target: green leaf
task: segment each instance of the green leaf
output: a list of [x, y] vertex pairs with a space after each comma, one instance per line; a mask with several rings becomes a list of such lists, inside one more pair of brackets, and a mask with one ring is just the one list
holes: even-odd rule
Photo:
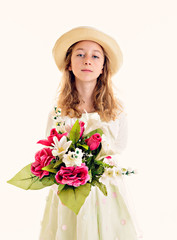
[[41, 179], [40, 180], [44, 186], [47, 186], [45, 187], [53, 185], [55, 180], [55, 175], [53, 174], [48, 175], [50, 176], [46, 176]]
[[100, 166], [96, 169], [95, 174], [101, 175], [101, 173], [102, 175], [104, 171], [104, 167], [102, 165], [98, 165]]
[[72, 128], [70, 132], [70, 139], [74, 144], [79, 140], [80, 136], [80, 127], [79, 122], [77, 119], [76, 121]]
[[92, 175], [91, 168], [88, 172], [88, 173], [90, 177], [89, 183], [90, 182], [92, 181]]
[[87, 150], [89, 149], [88, 145], [84, 144], [79, 144], [79, 143], [76, 145], [82, 147]]
[[94, 159], [95, 159], [101, 150], [102, 146], [102, 143], [100, 143], [99, 147], [96, 149], [92, 151], [92, 152]]
[[102, 129], [98, 129], [100, 128], [96, 129], [90, 132], [83, 137], [86, 137], [88, 138], [91, 137], [93, 134], [98, 133], [102, 136], [103, 132]]
[[59, 171], [56, 169], [54, 169], [54, 165], [56, 164], [51, 164], [49, 165], [44, 167], [41, 169], [52, 173], [56, 173]]
[[73, 211], [76, 215], [78, 214], [80, 209], [84, 203], [85, 201], [85, 200], [89, 194], [91, 189], [91, 184], [87, 183], [84, 185], [82, 185], [78, 187], [71, 187], [67, 185], [63, 189], [63, 190], [58, 193], [59, 196], [62, 203]]
[[92, 155], [90, 158], [89, 156], [86, 160], [87, 164], [86, 164], [90, 169], [90, 165], [92, 162]]
[[107, 196], [107, 189], [105, 185], [97, 180], [98, 179], [94, 179], [92, 182], [92, 185], [96, 186], [102, 191], [105, 196]]
[[6, 182], [8, 183], [23, 189], [28, 190], [28, 189], [35, 190], [41, 189], [45, 187], [38, 177], [32, 174], [31, 171], [31, 164], [30, 164], [26, 166], [20, 171], [11, 179]]
[[62, 191], [66, 184], [59, 184], [58, 189], [59, 192]]
[[104, 165], [105, 163], [101, 160], [94, 160], [94, 162], [98, 165]]
[[102, 165], [104, 167], [110, 167], [111, 168], [115, 166], [110, 166], [110, 165], [105, 163], [101, 160], [94, 160], [95, 164], [100, 165]]
[[61, 159], [59, 160], [54, 164], [53, 168], [57, 168], [62, 164], [62, 160]]

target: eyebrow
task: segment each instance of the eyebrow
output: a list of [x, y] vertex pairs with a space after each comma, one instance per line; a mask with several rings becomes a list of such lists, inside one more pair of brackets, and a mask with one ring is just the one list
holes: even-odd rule
[[[79, 48], [74, 51], [83, 50], [85, 50], [83, 48]], [[92, 51], [99, 52], [102, 56], [103, 54], [98, 50], [94, 50]]]

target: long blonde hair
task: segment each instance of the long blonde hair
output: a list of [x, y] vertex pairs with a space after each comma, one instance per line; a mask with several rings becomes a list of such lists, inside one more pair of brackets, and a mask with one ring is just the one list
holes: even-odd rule
[[[105, 57], [104, 64], [103, 73], [98, 77], [97, 82], [95, 88], [93, 92], [93, 106], [95, 110], [100, 116], [101, 120], [108, 122], [108, 121], [116, 119], [118, 112], [123, 112], [123, 107], [121, 103], [115, 98], [112, 87], [111, 74], [109, 65], [110, 65], [109, 59], [106, 53], [102, 47]], [[72, 71], [69, 71], [69, 67], [71, 63], [71, 57], [73, 48], [76, 43], [74, 43], [68, 50], [66, 54], [64, 68], [62, 77], [61, 81], [59, 85], [58, 92], [57, 107], [60, 108], [63, 116], [68, 116], [72, 118], [74, 117], [79, 118], [82, 116], [82, 112], [78, 108], [80, 101], [78, 96], [78, 92], [75, 83], [75, 77]]]

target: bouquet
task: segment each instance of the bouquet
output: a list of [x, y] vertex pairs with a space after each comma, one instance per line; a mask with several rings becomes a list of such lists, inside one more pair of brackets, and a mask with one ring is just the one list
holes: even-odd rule
[[85, 134], [85, 122], [77, 120], [72, 124], [68, 124], [61, 118], [61, 110], [55, 107], [55, 114], [54, 119], [56, 127], [50, 130], [50, 134], [46, 139], [36, 142], [45, 146], [35, 154], [35, 161], [26, 166], [11, 179], [6, 182], [26, 190], [30, 189], [33, 190], [37, 190], [54, 184], [58, 184], [58, 191], [57, 193], [62, 203], [73, 211], [77, 215], [80, 209], [84, 203], [91, 190], [91, 187], [96, 186], [101, 190], [103, 194], [107, 196], [106, 182], [110, 182], [115, 185], [118, 178], [122, 175], [129, 175], [135, 173], [135, 171], [118, 167], [116, 163], [111, 156], [100, 157], [100, 152], [102, 148], [102, 143], [103, 131], [99, 128]]

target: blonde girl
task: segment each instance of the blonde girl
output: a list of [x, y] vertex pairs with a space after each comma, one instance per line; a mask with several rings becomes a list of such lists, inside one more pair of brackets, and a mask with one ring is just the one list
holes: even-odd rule
[[[119, 157], [127, 142], [127, 125], [126, 114], [120, 100], [115, 97], [112, 88], [111, 78], [120, 68], [122, 64], [122, 53], [118, 44], [113, 38], [102, 32], [94, 28], [88, 27], [77, 27], [62, 35], [56, 42], [52, 52], [58, 69], [63, 73], [59, 89], [59, 93], [57, 101], [57, 107], [61, 109], [62, 117], [66, 122], [75, 119], [79, 119], [85, 121], [92, 120], [92, 125], [88, 126], [93, 130], [99, 127], [103, 130], [105, 138], [104, 140], [103, 149], [107, 155], [111, 155], [114, 161], [119, 162]], [[108, 196], [104, 196], [102, 192], [94, 186], [91, 191], [80, 211], [77, 216], [68, 208], [62, 204], [57, 194], [57, 186], [53, 185], [50, 190], [46, 205], [41, 228], [40, 240], [133, 240], [138, 239], [138, 234], [135, 219], [129, 205], [123, 180], [121, 175], [117, 186], [110, 183], [107, 184]], [[54, 124], [52, 117], [55, 112], [50, 112], [47, 128], [47, 135]]]

